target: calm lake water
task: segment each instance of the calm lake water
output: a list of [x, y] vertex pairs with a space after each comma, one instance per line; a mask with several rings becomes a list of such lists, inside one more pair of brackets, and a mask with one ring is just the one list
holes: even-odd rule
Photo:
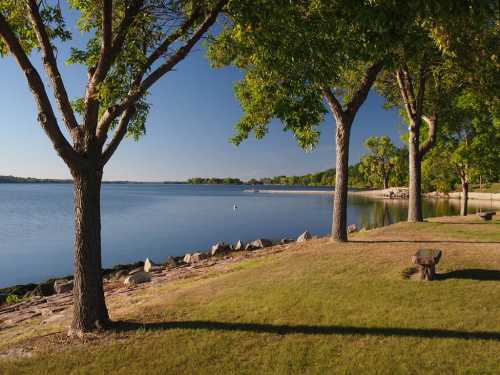
[[[297, 236], [307, 229], [316, 235], [327, 235], [331, 229], [332, 197], [327, 195], [290, 195], [245, 193], [246, 186], [224, 186], [141, 184], [104, 184], [102, 194], [103, 264], [105, 268], [120, 263], [128, 263], [148, 258], [161, 263], [170, 255], [180, 255], [188, 251], [199, 250], [205, 251], [216, 241], [246, 241], [261, 237], [276, 239]], [[72, 186], [68, 184], [0, 184], [0, 287], [18, 283], [35, 282], [55, 276], [60, 276], [72, 273], [73, 216]], [[355, 223], [360, 227], [375, 227], [406, 219], [406, 201], [373, 200], [361, 197], [351, 197], [348, 206], [348, 223]], [[455, 202], [442, 201], [424, 201], [424, 213], [425, 217], [455, 214], [459, 211]]]

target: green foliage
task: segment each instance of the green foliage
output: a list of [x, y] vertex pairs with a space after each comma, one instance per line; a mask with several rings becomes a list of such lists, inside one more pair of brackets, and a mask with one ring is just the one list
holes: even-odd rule
[[399, 36], [401, 17], [391, 17], [391, 12], [395, 12], [398, 8], [374, 2], [341, 0], [336, 2], [318, 0], [293, 2], [282, 0], [260, 0], [250, 2], [233, 0], [228, 8], [229, 26], [211, 41], [208, 55], [214, 67], [233, 65], [245, 71], [245, 77], [235, 85], [235, 91], [245, 114], [236, 125], [236, 134], [231, 140], [238, 145], [252, 133], [259, 139], [266, 135], [271, 119], [278, 119], [283, 123], [284, 131], [292, 131], [302, 149], [309, 150], [317, 144], [320, 134], [318, 127], [327, 112], [323, 98], [322, 87], [329, 87], [346, 103], [359, 86], [359, 78], [368, 64], [385, 56], [387, 49]]
[[24, 299], [24, 298], [15, 294], [9, 294], [6, 299], [5, 302], [6, 305], [9, 305], [18, 303], [23, 301]]

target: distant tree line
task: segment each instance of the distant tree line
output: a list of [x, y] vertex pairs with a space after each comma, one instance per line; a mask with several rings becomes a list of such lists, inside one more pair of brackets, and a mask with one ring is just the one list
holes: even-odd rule
[[240, 179], [236, 178], [229, 177], [223, 178], [217, 178], [213, 177], [209, 178], [196, 177], [187, 180], [187, 183], [192, 184], [245, 184]]

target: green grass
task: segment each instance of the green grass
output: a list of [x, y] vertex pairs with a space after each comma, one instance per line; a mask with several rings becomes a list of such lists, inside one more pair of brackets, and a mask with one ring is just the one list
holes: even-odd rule
[[483, 185], [481, 191], [479, 188], [479, 184], [476, 184], [471, 187], [471, 191], [476, 192], [495, 193], [500, 193], [500, 182], [495, 182], [497, 183], [492, 183], [485, 185]]
[[[296, 374], [500, 374], [500, 243], [470, 244], [479, 238], [498, 242], [499, 220], [491, 224], [446, 223], [401, 224], [357, 235], [351, 243], [340, 245], [318, 240], [294, 247], [289, 251], [236, 264], [231, 272], [198, 279], [171, 282], [138, 293], [134, 305], [115, 314], [122, 322], [114, 332], [98, 336], [86, 344], [49, 342], [34, 358], [0, 362], [0, 374], [7, 374]], [[431, 245], [443, 249], [444, 255], [438, 269], [441, 279], [429, 283], [406, 279], [401, 273], [411, 265], [410, 258], [418, 247]], [[421, 243], [430, 239], [445, 241], [441, 243]]]

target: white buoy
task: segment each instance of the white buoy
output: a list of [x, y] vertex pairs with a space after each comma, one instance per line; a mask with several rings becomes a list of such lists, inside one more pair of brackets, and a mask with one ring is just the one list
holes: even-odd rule
[[233, 204], [233, 210], [236, 211], [238, 207], [237, 207], [236, 203], [234, 206]]

